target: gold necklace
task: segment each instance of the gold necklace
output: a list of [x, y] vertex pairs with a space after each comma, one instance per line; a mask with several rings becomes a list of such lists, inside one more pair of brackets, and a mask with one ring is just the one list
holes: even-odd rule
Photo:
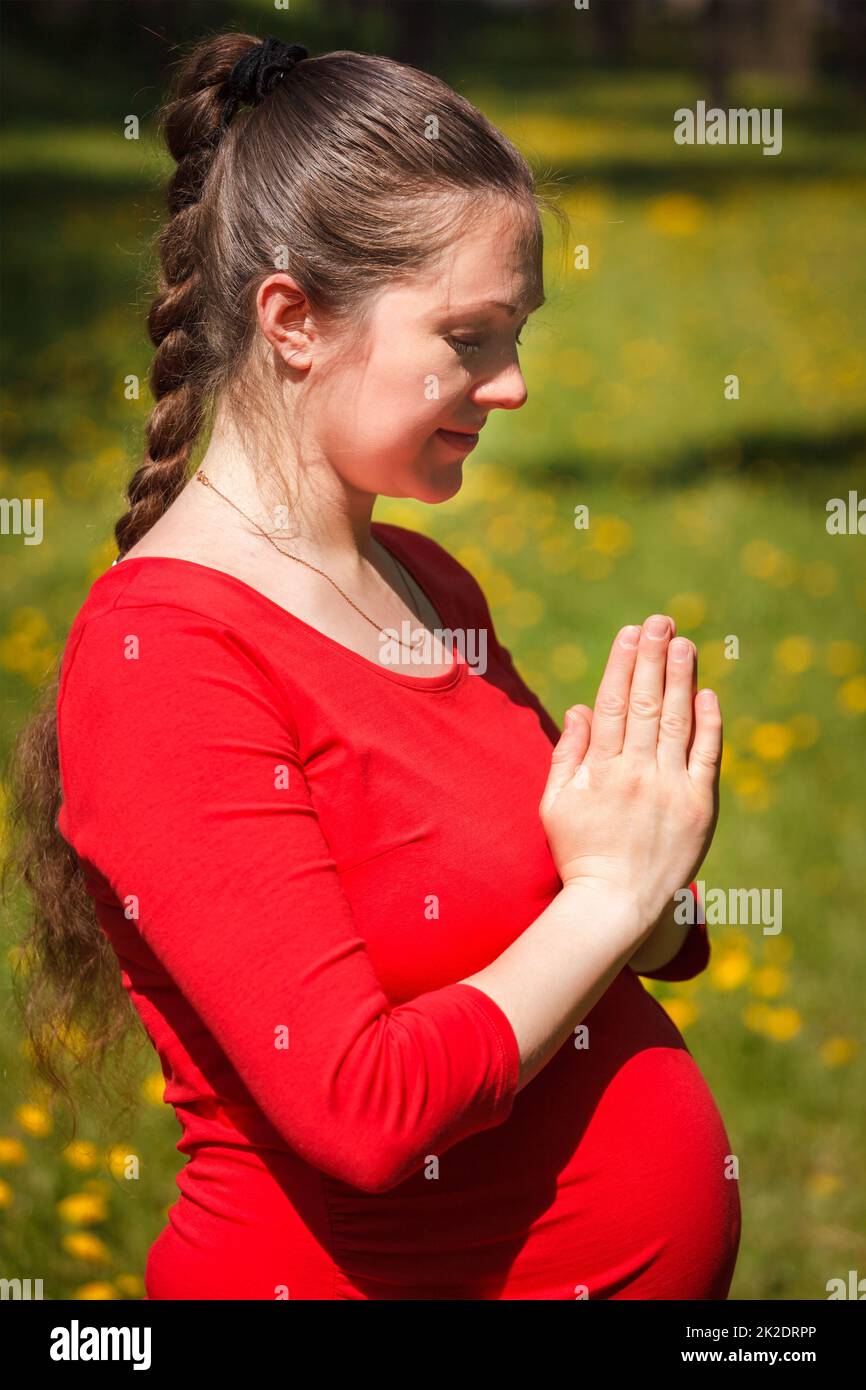
[[[252, 525], [283, 555], [307, 566], [327, 579], [361, 616], [375, 627], [380, 636], [384, 636], [384, 629], [361, 610], [347, 594], [322, 570], [308, 562], [283, 550], [262, 527], [246, 514], [229, 498], [215, 486], [200, 468], [195, 476], [197, 480], [218, 494]], [[423, 627], [423, 619], [416, 609], [413, 597], [398, 562], [393, 560], [408, 596], [409, 606]], [[412, 643], [407, 644], [397, 637], [398, 644], [413, 652], [426, 635], [426, 631], [421, 631]]]

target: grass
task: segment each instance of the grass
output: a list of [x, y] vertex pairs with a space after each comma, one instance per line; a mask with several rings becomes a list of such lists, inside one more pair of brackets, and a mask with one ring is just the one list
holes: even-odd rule
[[[548, 247], [548, 303], [523, 335], [529, 402], [518, 414], [495, 414], [457, 497], [440, 509], [382, 498], [376, 516], [430, 532], [476, 574], [490, 601], [499, 634], [557, 722], [569, 702], [592, 702], [613, 630], [657, 610], [671, 612], [700, 648], [700, 679], [719, 690], [726, 722], [722, 818], [702, 877], [708, 885], [782, 888], [785, 925], [777, 937], [753, 927], [710, 925], [714, 956], [706, 974], [680, 985], [645, 982], [680, 1026], [715, 1095], [739, 1164], [745, 1228], [732, 1299], [824, 1298], [827, 1280], [866, 1265], [862, 1169], [864, 1080], [862, 902], [866, 580], [862, 536], [827, 534], [826, 502], [862, 485], [865, 452], [862, 331], [866, 270], [857, 251], [864, 207], [862, 168], [834, 94], [820, 91], [786, 117], [784, 156], [770, 161], [753, 149], [675, 152], [668, 130], [672, 106], [694, 103], [690, 86], [674, 74], [593, 78], [580, 91], [529, 89], [506, 108], [494, 87], [469, 92], [524, 147], [567, 173], [563, 197], [591, 268], [564, 271], [555, 242]], [[7, 353], [2, 492], [45, 499], [46, 543], [19, 551], [16, 537], [3, 537], [0, 578], [11, 599], [0, 637], [0, 687], [10, 729], [23, 717], [91, 582], [115, 557], [109, 537], [140, 442], [148, 395], [126, 399], [127, 378], [147, 379], [141, 256], [160, 216], [157, 153], [95, 126], [24, 128], [7, 145], [6, 316], [17, 328]], [[0, 1194], [4, 1275], [41, 1273], [50, 1297], [140, 1298], [143, 1261], [176, 1195], [178, 1125], [162, 1102], [156, 1057], [142, 1054], [140, 1114], [104, 1134], [96, 1104], [84, 1108], [83, 1148], [64, 1148], [55, 1117], [31, 1087], [14, 1023], [0, 1024], [0, 1055], [10, 1085], [0, 1118]], [[141, 1156], [141, 1179], [120, 1179], [125, 1154]], [[727, 374], [740, 377], [739, 400], [724, 398]], [[589, 529], [574, 529], [577, 505], [589, 507]]]

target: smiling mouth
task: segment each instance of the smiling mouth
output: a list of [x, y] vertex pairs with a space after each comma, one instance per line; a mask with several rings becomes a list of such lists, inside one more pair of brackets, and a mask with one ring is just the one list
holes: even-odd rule
[[477, 445], [479, 438], [479, 432], [469, 432], [440, 429], [435, 432], [447, 443], [461, 450], [469, 450]]

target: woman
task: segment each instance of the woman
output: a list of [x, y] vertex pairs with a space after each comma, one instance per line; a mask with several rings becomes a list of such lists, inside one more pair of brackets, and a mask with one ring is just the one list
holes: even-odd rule
[[[525, 160], [472, 106], [435, 78], [383, 58], [343, 51], [311, 59], [302, 46], [231, 34], [204, 41], [183, 64], [163, 128], [177, 165], [161, 245], [163, 281], [148, 321], [156, 349], [147, 455], [128, 486], [129, 509], [116, 526], [119, 560], [92, 585], [64, 648], [54, 731], [43, 718], [25, 738], [18, 766], [42, 769], [41, 807], [58, 806], [34, 935], [56, 984], [105, 937], [121, 966], [121, 981], [158, 1052], [189, 1160], [177, 1177], [180, 1194], [146, 1264], [147, 1298], [360, 1299], [722, 1299], [728, 1295], [741, 1230], [737, 1185], [726, 1174], [729, 1143], [713, 1099], [675, 1025], [637, 978], [688, 979], [708, 962], [706, 928], [674, 920], [675, 894], [691, 882], [713, 837], [722, 724], [713, 692], [695, 693], [695, 649], [663, 614], [616, 635], [594, 708], [573, 705], [562, 733], [517, 673], [473, 576], [431, 538], [370, 519], [377, 494], [441, 503], [460, 490], [463, 463], [492, 409], [518, 409], [527, 398], [515, 347], [521, 325], [542, 300], [540, 200]], [[189, 460], [211, 407], [211, 439], [197, 472]]]

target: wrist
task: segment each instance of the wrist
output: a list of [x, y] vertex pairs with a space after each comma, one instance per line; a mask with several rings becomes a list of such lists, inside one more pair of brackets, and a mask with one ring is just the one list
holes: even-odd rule
[[584, 877], [563, 882], [560, 894], [580, 920], [591, 920], [597, 928], [608, 932], [625, 945], [631, 944], [635, 950], [651, 929], [651, 923], [647, 922], [637, 895], [631, 889], [602, 880]]

